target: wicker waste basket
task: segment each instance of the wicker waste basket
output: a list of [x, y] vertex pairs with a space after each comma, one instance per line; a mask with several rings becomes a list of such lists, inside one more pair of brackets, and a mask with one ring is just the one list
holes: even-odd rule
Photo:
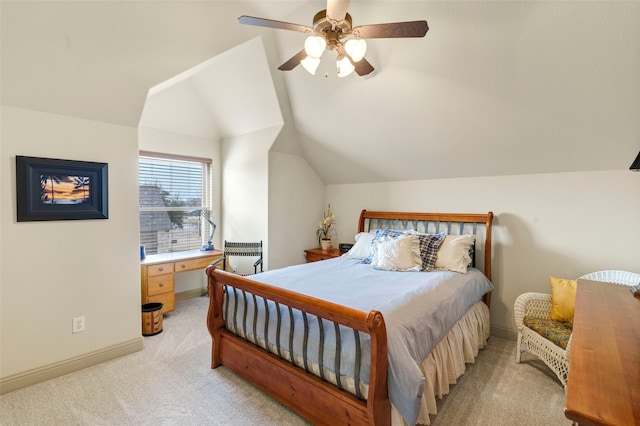
[[148, 303], [142, 305], [142, 336], [152, 336], [158, 334], [162, 332], [162, 325], [163, 315], [161, 311], [163, 304], [161, 303]]

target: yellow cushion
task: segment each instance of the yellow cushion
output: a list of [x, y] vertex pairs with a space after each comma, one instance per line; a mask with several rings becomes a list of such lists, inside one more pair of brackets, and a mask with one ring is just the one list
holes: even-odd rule
[[573, 321], [575, 306], [577, 280], [563, 279], [550, 276], [551, 290], [552, 306], [550, 314], [550, 319], [565, 322]]

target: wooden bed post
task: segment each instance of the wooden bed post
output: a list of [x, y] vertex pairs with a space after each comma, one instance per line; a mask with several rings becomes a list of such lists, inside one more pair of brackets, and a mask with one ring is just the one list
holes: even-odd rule
[[[491, 251], [492, 247], [492, 226], [493, 214], [490, 210], [486, 216], [486, 224], [484, 252], [484, 274], [491, 282], [492, 278], [492, 255]], [[489, 292], [484, 295], [483, 300], [487, 307], [490, 307], [491, 296], [491, 292]]]
[[205, 270], [208, 277], [208, 292], [210, 300], [207, 318], [207, 326], [212, 339], [212, 349], [211, 368], [217, 368], [222, 364], [220, 355], [219, 330], [225, 327], [222, 310], [224, 294], [222, 286], [215, 285], [216, 279], [214, 272], [216, 268], [215, 266], [210, 266]]
[[364, 208], [361, 212], [359, 219], [358, 226], [358, 232], [365, 232], [364, 230], [365, 216], [367, 212], [366, 208], [365, 210]]
[[367, 409], [369, 414], [369, 418], [372, 419], [374, 424], [383, 425], [391, 425], [391, 407], [388, 394], [388, 372], [386, 367], [388, 364], [388, 349], [386, 328], [383, 316], [379, 311], [370, 311], [366, 320], [370, 331], [372, 352], [371, 365], [376, 367], [370, 370], [369, 394], [367, 398]]

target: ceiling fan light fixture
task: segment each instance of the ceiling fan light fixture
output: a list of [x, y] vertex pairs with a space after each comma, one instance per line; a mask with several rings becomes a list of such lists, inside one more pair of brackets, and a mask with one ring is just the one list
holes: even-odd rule
[[349, 75], [353, 72], [355, 68], [354, 66], [345, 55], [344, 57], [340, 58], [338, 58], [337, 63], [337, 69], [338, 77], [345, 77]]
[[301, 63], [301, 64], [307, 72], [308, 72], [312, 75], [315, 75], [315, 73], [320, 63], [320, 59], [318, 58], [313, 58], [309, 56], [308, 56], [299, 62]]
[[277, 68], [282, 71], [290, 71], [302, 63], [309, 73], [314, 74], [319, 64], [314, 59], [320, 60], [326, 50], [336, 51], [338, 76], [343, 77], [355, 71], [358, 76], [367, 76], [376, 69], [364, 58], [367, 48], [366, 39], [395, 38], [419, 38], [425, 36], [429, 28], [426, 20], [372, 24], [353, 27], [352, 17], [348, 12], [349, 0], [326, 0], [327, 8], [316, 13], [313, 18], [313, 26], [292, 23], [257, 17], [243, 15], [238, 18], [238, 22], [244, 25], [250, 25], [299, 32], [307, 36], [302, 49]]
[[367, 45], [365, 39], [348, 39], [345, 44], [345, 50], [354, 62], [358, 62], [363, 59], [366, 53]]
[[321, 57], [326, 47], [326, 42], [324, 38], [319, 36], [310, 36], [305, 40], [304, 47], [305, 51], [308, 56], [309, 57], [317, 59]]

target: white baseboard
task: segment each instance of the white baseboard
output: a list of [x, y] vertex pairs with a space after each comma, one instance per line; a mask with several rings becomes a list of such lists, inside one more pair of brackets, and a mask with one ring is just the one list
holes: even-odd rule
[[501, 338], [509, 339], [513, 340], [517, 340], [517, 331], [512, 330], [501, 327], [491, 326], [490, 329], [490, 334]]
[[37, 383], [57, 377], [114, 359], [126, 355], [139, 351], [143, 349], [143, 338], [140, 337], [135, 339], [62, 361], [13, 375], [0, 379], [0, 395], [14, 391]]
[[189, 290], [181, 292], [175, 294], [175, 301], [178, 302], [194, 298], [203, 296], [206, 292], [207, 290], [203, 288], [197, 288], [195, 289]]

